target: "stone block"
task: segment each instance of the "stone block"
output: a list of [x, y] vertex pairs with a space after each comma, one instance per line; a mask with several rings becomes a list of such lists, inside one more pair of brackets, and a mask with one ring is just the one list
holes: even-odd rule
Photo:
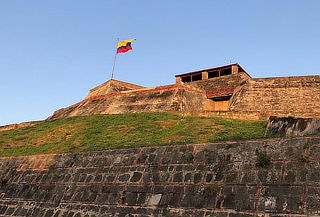
[[159, 205], [160, 199], [161, 201], [162, 194], [154, 194], [152, 195], [151, 195], [147, 203], [148, 206], [155, 206]]

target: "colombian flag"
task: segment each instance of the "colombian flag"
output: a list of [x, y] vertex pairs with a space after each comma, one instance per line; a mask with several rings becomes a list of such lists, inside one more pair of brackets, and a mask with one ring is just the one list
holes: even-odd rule
[[131, 42], [135, 40], [136, 39], [133, 39], [129, 40], [119, 41], [117, 45], [117, 54], [120, 53], [124, 53], [130, 50], [132, 50], [131, 43]]

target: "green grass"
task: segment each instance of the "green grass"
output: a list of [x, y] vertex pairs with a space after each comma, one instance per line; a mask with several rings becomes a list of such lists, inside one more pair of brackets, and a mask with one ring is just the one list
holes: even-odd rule
[[67, 118], [54, 120], [43, 122], [33, 126], [12, 130], [0, 132], [0, 156], [9, 156], [54, 153], [72, 152], [109, 149], [128, 147], [164, 145], [211, 142], [216, 141], [232, 140], [255, 139], [264, 137], [267, 121], [251, 121], [237, 120], [213, 117], [183, 116], [165, 113], [137, 113], [135, 114], [103, 115], [97, 115]]

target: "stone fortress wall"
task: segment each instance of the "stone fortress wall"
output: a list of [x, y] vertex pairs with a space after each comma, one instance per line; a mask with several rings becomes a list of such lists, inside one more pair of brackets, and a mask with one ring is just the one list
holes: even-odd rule
[[42, 120], [38, 121], [34, 121], [24, 122], [17, 124], [12, 124], [1, 126], [0, 127], [0, 131], [3, 131], [15, 129], [24, 127], [36, 125], [37, 124], [43, 122]]
[[[183, 216], [196, 217], [217, 216], [221, 217], [270, 216], [320, 216], [320, 135], [290, 138], [276, 138], [247, 141], [236, 141], [170, 146], [148, 147], [76, 153], [55, 154], [0, 158], [0, 216], [65, 216], [69, 217], [118, 216], [150, 217], [155, 216]], [[244, 119], [266, 119], [271, 115], [319, 117], [319, 104], [320, 76], [312, 76], [254, 79], [236, 65], [234, 65], [181, 75], [176, 84], [151, 88], [147, 88], [115, 80], [111, 80], [91, 90], [84, 100], [74, 105], [58, 110], [49, 119], [61, 118], [80, 115], [143, 112], [173, 112], [181, 114], [211, 115]], [[11, 125], [4, 128], [17, 127], [19, 125]]]
[[264, 111], [270, 113], [271, 115], [282, 114], [287, 114], [287, 116], [310, 117], [320, 117], [320, 76], [299, 76], [295, 77], [262, 78], [254, 79], [248, 79], [244, 85], [238, 87], [230, 101], [230, 111]]
[[[215, 109], [213, 102], [209, 102], [199, 114], [207, 116], [217, 116], [231, 118], [253, 120], [265, 120], [272, 116], [287, 117], [289, 116], [307, 118], [320, 118], [320, 76], [298, 76], [294, 77], [261, 78], [248, 78], [242, 81], [240, 85], [232, 89], [232, 96], [229, 100], [225, 101], [224, 108], [220, 110]], [[233, 75], [223, 78], [233, 80]], [[198, 81], [196, 81], [191, 85], [196, 85]], [[219, 92], [219, 88], [215, 91]]]
[[[230, 65], [183, 74], [176, 76], [176, 84], [148, 88], [116, 80], [110, 80], [90, 90], [85, 99], [73, 105], [58, 110], [47, 119], [63, 118], [82, 115], [103, 114], [112, 114], [146, 112], [168, 112], [185, 115], [193, 115], [216, 116], [231, 118], [250, 120], [266, 120], [271, 116], [275, 116], [286, 117], [290, 116], [308, 118], [320, 118], [320, 75], [310, 76], [283, 77], [267, 78], [252, 78], [239, 64], [232, 64]], [[0, 130], [5, 130], [12, 129], [24, 126], [23, 124], [15, 124], [1, 127]]]
[[320, 214], [320, 152], [320, 136], [310, 136], [308, 137], [280, 138], [246, 141], [235, 141], [188, 145], [151, 147], [88, 152], [0, 158], [0, 216], [60, 216], [77, 217], [84, 216], [88, 217], [99, 216], [131, 216], [140, 217], [163, 216], [168, 217], [175, 216], [203, 217], [208, 216], [231, 217], [258, 216], [315, 216]]
[[[135, 89], [110, 93], [101, 95], [91, 91], [88, 96], [82, 101], [74, 105], [56, 111], [49, 119], [62, 118], [81, 115], [104, 114], [134, 113], [137, 112], [160, 112], [193, 113], [203, 106], [203, 104], [206, 99], [204, 91], [181, 85], [169, 85], [152, 88]], [[112, 80], [106, 85], [110, 86], [109, 83], [114, 83], [114, 85], [120, 86], [118, 81]]]
[[58, 110], [48, 119], [61, 118], [79, 115], [102, 114], [110, 114], [140, 112], [170, 112], [189, 115], [195, 115], [218, 116], [232, 118], [257, 120], [258, 119], [266, 120], [271, 116], [292, 116], [310, 118], [320, 117], [320, 76], [307, 76], [287, 77], [265, 78], [253, 78], [237, 64], [230, 65], [183, 74], [176, 76], [176, 84], [156, 87], [148, 88], [119, 81], [111, 80], [91, 90], [86, 98], [82, 101], [74, 105]]

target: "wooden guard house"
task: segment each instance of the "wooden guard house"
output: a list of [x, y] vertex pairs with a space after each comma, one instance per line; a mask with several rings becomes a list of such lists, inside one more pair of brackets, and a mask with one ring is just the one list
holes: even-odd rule
[[177, 84], [189, 85], [205, 90], [207, 98], [211, 100], [206, 103], [206, 110], [217, 111], [224, 111], [229, 110], [229, 101], [233, 94], [235, 89], [245, 80], [252, 77], [238, 64], [232, 64], [198, 71], [181, 74], [175, 76]]
[[229, 64], [231, 65], [227, 65], [219, 67], [201, 70], [177, 75], [175, 75], [176, 79], [176, 83], [185, 83], [202, 80], [205, 80], [213, 78], [219, 78], [219, 77], [238, 73], [242, 72], [246, 73], [250, 78], [250, 75], [238, 64]]

